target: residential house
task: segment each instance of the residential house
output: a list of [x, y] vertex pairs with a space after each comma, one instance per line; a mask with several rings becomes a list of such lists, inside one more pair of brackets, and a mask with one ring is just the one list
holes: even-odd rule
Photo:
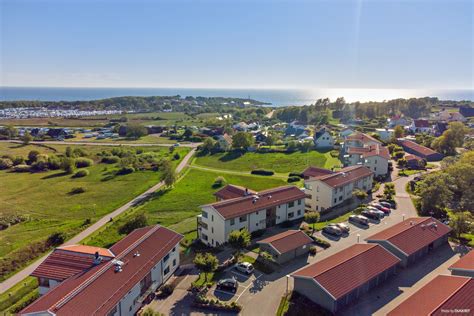
[[424, 119], [417, 119], [413, 121], [413, 123], [409, 126], [409, 130], [413, 133], [424, 133], [431, 134], [433, 131], [432, 125], [430, 124], [428, 120]]
[[463, 255], [460, 259], [450, 266], [449, 269], [450, 270], [452, 275], [460, 276], [464, 276], [474, 278], [474, 250], [470, 250], [467, 254]]
[[339, 132], [339, 137], [343, 139], [344, 139], [348, 136], [354, 133], [356, 131], [350, 128], [347, 127], [343, 129]]
[[463, 123], [467, 121], [467, 120], [461, 113], [457, 112], [451, 112], [447, 110], [443, 110], [434, 114], [434, 120], [440, 121], [451, 122], [461, 122]]
[[229, 151], [232, 147], [232, 136], [226, 133], [222, 134], [224, 135], [219, 135], [217, 141], [220, 149], [224, 151]]
[[295, 186], [284, 186], [266, 190], [250, 195], [228, 199], [201, 206], [202, 212], [198, 217], [198, 238], [205, 244], [209, 246], [218, 246], [227, 242], [230, 233], [235, 230], [240, 230], [244, 228], [251, 232], [268, 228], [284, 222], [298, 219], [303, 217], [305, 208], [304, 204], [304, 200], [306, 196], [304, 192]]
[[[179, 266], [179, 244], [183, 236], [159, 225], [137, 229], [108, 249], [95, 249], [85, 246], [65, 247], [55, 251], [35, 270], [34, 275], [40, 279], [40, 283], [45, 280], [60, 280], [38, 299], [19, 312], [20, 315], [109, 315], [113, 316], [124, 315], [134, 315], [142, 306], [145, 299], [170, 278]], [[89, 254], [96, 250], [92, 261]]]
[[474, 301], [473, 297], [474, 289], [474, 279], [467, 277], [458, 276], [438, 275], [421, 288], [415, 292], [386, 315], [391, 316], [422, 315], [462, 314], [467, 315], [471, 315], [474, 310]]
[[411, 120], [404, 117], [400, 115], [394, 115], [388, 119], [388, 126], [389, 128], [393, 128], [397, 126], [407, 127], [411, 124]]
[[412, 154], [427, 160], [428, 161], [438, 161], [442, 159], [443, 155], [429, 148], [412, 141], [405, 139], [398, 139], [397, 141], [399, 145], [403, 148], [405, 152]]
[[297, 257], [306, 255], [309, 253], [310, 245], [314, 242], [305, 232], [298, 230], [288, 230], [257, 242], [261, 251], [269, 253], [278, 264], [283, 264], [292, 260]]
[[474, 115], [474, 108], [469, 106], [460, 106], [459, 111], [459, 113], [463, 115], [465, 117], [473, 117]]
[[366, 146], [377, 145], [382, 146], [382, 142], [369, 135], [359, 132], [355, 132], [345, 138], [342, 150], [342, 154], [346, 153], [348, 148], [353, 147], [362, 147]]
[[305, 135], [308, 135], [307, 130], [308, 130], [307, 126], [302, 124], [297, 121], [294, 121], [290, 123], [285, 130], [285, 135], [288, 136], [293, 136], [297, 137], [306, 132], [307, 134]]
[[219, 201], [226, 200], [234, 198], [257, 194], [255, 193], [257, 192], [244, 187], [230, 184], [229, 184], [214, 193], [215, 198], [216, 196], [216, 201]]
[[439, 122], [435, 122], [433, 129], [434, 135], [436, 137], [438, 137], [442, 135], [444, 131], [446, 131], [448, 128], [448, 123], [443, 121], [437, 121]]
[[395, 225], [367, 238], [366, 241], [369, 243], [376, 243], [381, 245], [402, 260], [402, 266], [405, 267], [414, 263], [437, 247], [448, 244], [448, 236], [451, 231], [450, 227], [431, 217], [416, 217], [407, 219]]
[[415, 170], [422, 169], [425, 167], [426, 163], [424, 159], [415, 155], [409, 154], [408, 154], [404, 156], [405, 160], [406, 160], [408, 169]]
[[376, 131], [381, 140], [386, 142], [391, 140], [392, 139], [394, 135], [394, 131], [393, 129], [385, 128], [377, 128]]
[[310, 178], [305, 180], [306, 205], [313, 211], [324, 211], [340, 205], [345, 202], [352, 199], [354, 190], [359, 189], [367, 192], [372, 189], [373, 179], [373, 173], [368, 167], [358, 165], [344, 168], [339, 171], [326, 174]]
[[376, 176], [385, 176], [388, 174], [389, 168], [390, 155], [389, 150], [385, 147], [378, 145], [371, 145], [364, 147], [349, 147], [347, 153], [344, 157], [344, 165], [347, 166], [363, 165], [370, 169], [374, 174]]
[[315, 146], [317, 149], [326, 148], [333, 148], [334, 146], [334, 140], [329, 130], [325, 127], [321, 127], [320, 129], [315, 132], [314, 138], [314, 142]]
[[360, 297], [365, 293], [385, 282], [388, 278], [395, 274], [400, 261], [401, 260], [379, 245], [363, 244], [355, 244], [339, 252], [320, 261], [307, 266], [291, 275], [294, 279], [294, 290], [333, 313], [339, 312], [346, 306]]

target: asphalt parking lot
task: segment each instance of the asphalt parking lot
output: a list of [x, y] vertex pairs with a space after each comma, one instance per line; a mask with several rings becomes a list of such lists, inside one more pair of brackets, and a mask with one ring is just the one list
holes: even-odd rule
[[234, 301], [238, 301], [241, 297], [247, 293], [249, 293], [249, 289], [253, 288], [259, 281], [259, 280], [263, 274], [256, 270], [250, 275], [248, 275], [236, 270], [233, 266], [225, 271], [220, 279], [232, 278], [233, 276], [238, 282], [238, 287], [235, 293], [225, 290], [217, 289], [215, 284], [209, 292], [212, 296], [220, 300], [230, 302]]

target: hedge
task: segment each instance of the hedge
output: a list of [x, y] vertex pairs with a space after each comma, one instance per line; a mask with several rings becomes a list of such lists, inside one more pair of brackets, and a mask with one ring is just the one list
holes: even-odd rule
[[290, 183], [296, 182], [300, 181], [301, 178], [300, 177], [292, 176], [293, 177], [288, 177], [287, 182]]
[[274, 175], [274, 171], [261, 169], [256, 169], [251, 171], [251, 174], [257, 175], [261, 175], [268, 176]]
[[290, 174], [289, 172], [289, 177], [295, 177], [304, 178], [303, 174], [302, 173], [292, 172]]
[[87, 158], [80, 157], [75, 159], [75, 164], [77, 168], [83, 168], [91, 166], [93, 163], [93, 161], [92, 160]]
[[80, 170], [76, 172], [73, 176], [75, 178], [85, 177], [85, 176], [89, 175], [89, 171], [85, 169], [86, 170]]

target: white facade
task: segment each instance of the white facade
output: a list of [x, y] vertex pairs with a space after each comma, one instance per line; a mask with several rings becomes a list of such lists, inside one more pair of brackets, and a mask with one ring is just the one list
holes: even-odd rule
[[317, 148], [332, 148], [334, 145], [334, 140], [331, 134], [327, 131], [325, 131], [321, 136], [314, 140], [315, 146]]
[[[226, 219], [211, 205], [202, 206], [202, 213], [198, 217], [198, 235], [202, 242], [209, 246], [216, 246], [221, 245], [227, 242], [229, 234], [233, 231], [245, 228], [250, 232], [252, 232], [276, 225], [286, 221], [298, 219], [304, 217], [305, 203], [304, 199], [300, 199], [291, 202], [278, 205], [274, 207], [266, 208], [233, 218]], [[274, 211], [274, 216], [267, 216], [267, 211], [272, 215]]]
[[364, 191], [368, 191], [372, 189], [372, 182], [373, 176], [371, 175], [338, 187], [333, 187], [320, 180], [312, 179], [305, 180], [305, 193], [310, 196], [306, 198], [306, 205], [314, 211], [322, 211], [336, 206], [351, 198], [352, 198], [352, 192], [356, 189], [360, 189]]
[[392, 129], [387, 129], [379, 128], [381, 129], [376, 129], [377, 134], [379, 135], [380, 139], [384, 141], [388, 141], [392, 138], [394, 134], [394, 130]]
[[376, 176], [382, 175], [386, 175], [388, 172], [388, 166], [389, 160], [381, 156], [376, 155], [365, 157], [361, 154], [349, 154], [345, 155], [344, 160], [344, 164], [348, 166], [363, 165], [370, 169]]
[[424, 127], [420, 127], [415, 125], [415, 121], [410, 125], [409, 130], [414, 133], [425, 133], [429, 134], [433, 132], [433, 130], [432, 126]]

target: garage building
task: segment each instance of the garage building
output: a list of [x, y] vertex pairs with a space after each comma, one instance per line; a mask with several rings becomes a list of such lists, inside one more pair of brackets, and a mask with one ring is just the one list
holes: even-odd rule
[[459, 259], [459, 260], [449, 267], [449, 271], [450, 270], [452, 275], [471, 277], [474, 278], [474, 250], [471, 250], [471, 251]]
[[415, 218], [410, 218], [402, 222], [380, 232], [366, 239], [367, 243], [376, 243], [381, 245], [402, 260], [402, 266], [405, 267], [415, 262], [420, 258], [427, 254], [432, 250], [442, 245], [447, 244], [448, 236], [451, 231], [450, 227], [431, 217], [417, 217]]
[[285, 263], [299, 256], [308, 254], [311, 245], [313, 240], [303, 232], [299, 230], [289, 230], [278, 234], [262, 240], [258, 242], [261, 250], [267, 252], [272, 255], [275, 261], [280, 264]]
[[295, 291], [307, 297], [319, 305], [334, 313], [358, 298], [366, 292], [382, 283], [389, 277], [395, 273], [400, 259], [379, 245], [373, 244], [356, 244], [329, 257], [302, 269], [293, 274]]

